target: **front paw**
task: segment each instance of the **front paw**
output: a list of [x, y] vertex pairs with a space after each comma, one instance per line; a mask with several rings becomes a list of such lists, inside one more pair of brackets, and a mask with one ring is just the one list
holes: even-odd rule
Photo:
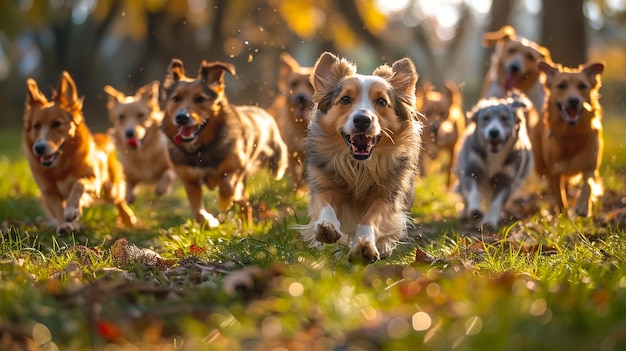
[[380, 259], [380, 255], [378, 250], [373, 242], [362, 238], [358, 238], [358, 242], [352, 248], [349, 253], [349, 262], [360, 262], [364, 264], [370, 264], [375, 262]]
[[342, 235], [338, 228], [335, 228], [335, 226], [329, 222], [322, 220], [315, 224], [315, 236], [318, 241], [324, 243], [333, 243], [339, 240]]
[[204, 210], [200, 210], [196, 217], [197, 222], [201, 225], [205, 225], [210, 229], [212, 229], [218, 227], [220, 223], [218, 219], [216, 218], [211, 214], [205, 210], [203, 209]]
[[74, 222], [82, 213], [81, 209], [78, 207], [66, 207], [64, 211], [64, 219], [68, 222]]
[[66, 235], [67, 234], [76, 233], [80, 231], [80, 224], [77, 222], [64, 222], [66, 223], [62, 223], [56, 227], [56, 234]]

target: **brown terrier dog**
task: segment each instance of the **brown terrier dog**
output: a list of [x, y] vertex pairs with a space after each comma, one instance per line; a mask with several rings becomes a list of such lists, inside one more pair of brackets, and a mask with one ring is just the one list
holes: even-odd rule
[[540, 143], [535, 149], [535, 161], [538, 173], [548, 179], [550, 191], [560, 210], [567, 209], [567, 186], [571, 177], [582, 174], [582, 186], [574, 208], [576, 214], [584, 217], [591, 213], [591, 197], [601, 195], [602, 191], [599, 175], [599, 168], [601, 164], [603, 148], [602, 121], [602, 108], [599, 101], [600, 75], [604, 69], [604, 63], [592, 63], [573, 68], [569, 68], [540, 61], [537, 68], [546, 73], [546, 102], [544, 110], [543, 123], [539, 123], [534, 132], [534, 139]]
[[462, 96], [458, 87], [454, 82], [446, 81], [444, 88], [439, 92], [434, 90], [432, 84], [426, 83], [422, 86], [421, 91], [417, 91], [417, 109], [424, 115], [426, 120], [425, 125], [422, 131], [423, 150], [419, 163], [420, 175], [426, 175], [426, 155], [432, 159], [436, 159], [440, 151], [444, 151], [448, 154], [449, 160], [449, 164], [447, 168], [447, 178], [446, 182], [448, 190], [451, 187], [452, 169], [454, 167], [457, 143], [460, 137], [464, 133], [466, 120], [462, 105]]
[[280, 65], [278, 81], [279, 94], [275, 99], [270, 110], [275, 117], [283, 138], [289, 150], [289, 163], [288, 172], [294, 183], [294, 189], [302, 190], [306, 187], [303, 177], [305, 153], [305, 146], [306, 130], [314, 104], [312, 100], [313, 88], [310, 82], [310, 76], [312, 72], [312, 67], [302, 67], [292, 56], [285, 52], [280, 55]]
[[76, 231], [80, 229], [78, 219], [83, 211], [83, 207], [91, 205], [95, 199], [101, 198], [116, 205], [119, 213], [119, 220], [129, 227], [136, 223], [136, 217], [125, 201], [125, 183], [121, 165], [116, 158], [114, 145], [110, 136], [103, 134], [92, 135], [84, 120], [82, 109], [83, 98], [78, 98], [75, 84], [69, 73], [63, 71], [51, 101], [42, 94], [33, 78], [26, 81], [28, 90], [24, 117], [23, 148], [30, 165], [32, 173], [41, 191], [45, 211], [55, 225], [58, 233]]
[[170, 64], [163, 86], [165, 93], [165, 103], [163, 129], [170, 141], [169, 153], [177, 175], [183, 182], [193, 215], [200, 224], [205, 223], [210, 227], [215, 227], [220, 223], [215, 217], [204, 209], [202, 197], [202, 184], [211, 189], [219, 187], [219, 197], [218, 206], [224, 212], [237, 203], [244, 220], [249, 225], [252, 220], [252, 210], [248, 202], [248, 194], [245, 187], [246, 179], [262, 164], [266, 164], [276, 179], [281, 179], [287, 167], [287, 148], [282, 139], [274, 118], [266, 110], [253, 106], [236, 106], [229, 104], [225, 91], [224, 76], [226, 72], [235, 75], [235, 67], [230, 63], [202, 61], [197, 78], [190, 78], [186, 76], [182, 61], [175, 59]]
[[113, 136], [120, 160], [123, 166], [127, 182], [126, 201], [131, 204], [135, 199], [134, 189], [139, 183], [156, 184], [155, 191], [158, 196], [167, 193], [171, 190], [176, 177], [168, 153], [168, 142], [166, 137], [160, 129], [163, 116], [160, 110], [158, 101], [159, 95], [159, 82], [155, 81], [138, 89], [134, 96], [127, 96], [111, 86], [105, 86], [104, 90], [108, 96], [107, 106], [110, 120], [114, 127], [110, 131]]

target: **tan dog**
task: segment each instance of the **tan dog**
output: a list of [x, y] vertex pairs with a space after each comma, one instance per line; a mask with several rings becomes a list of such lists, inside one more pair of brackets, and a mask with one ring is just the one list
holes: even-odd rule
[[216, 227], [219, 223], [216, 218], [204, 209], [202, 198], [202, 184], [211, 189], [219, 187], [219, 208], [223, 211], [229, 210], [236, 202], [246, 224], [252, 224], [252, 209], [249, 205], [247, 192], [245, 186], [247, 177], [252, 174], [261, 164], [266, 164], [277, 179], [281, 179], [287, 167], [287, 148], [282, 139], [274, 118], [263, 109], [253, 106], [238, 106], [230, 105], [225, 93], [224, 76], [226, 72], [235, 75], [235, 67], [228, 63], [202, 61], [197, 78], [186, 77], [182, 61], [175, 59], [170, 64], [163, 86], [165, 93], [165, 104], [163, 128], [170, 142], [169, 152], [176, 174], [183, 182], [193, 215], [199, 223], [205, 223], [210, 227]]
[[[493, 32], [488, 32], [483, 35], [483, 46], [488, 47], [496, 45], [491, 58], [490, 66], [484, 81], [481, 96], [504, 98], [514, 88], [519, 90], [529, 98], [539, 112], [543, 107], [545, 96], [540, 79], [541, 72], [537, 69], [537, 62], [542, 61], [551, 62], [549, 50], [523, 37], [516, 35], [515, 30], [510, 26], [503, 26], [500, 30]], [[528, 120], [527, 123], [532, 126], [537, 122]]]
[[540, 61], [538, 68], [546, 74], [546, 103], [544, 111], [543, 122], [539, 124], [535, 130], [535, 139], [540, 143], [535, 150], [535, 160], [538, 173], [548, 179], [550, 191], [556, 201], [557, 206], [562, 210], [567, 208], [567, 186], [572, 176], [582, 174], [582, 186], [574, 208], [576, 215], [587, 216], [591, 211], [591, 197], [602, 193], [599, 175], [603, 149], [602, 120], [602, 108], [599, 101], [600, 75], [604, 69], [603, 63], [592, 63], [576, 68], [569, 68]]
[[310, 124], [307, 142], [307, 175], [310, 191], [309, 214], [311, 218], [310, 223], [300, 228], [303, 238], [312, 243], [332, 243], [339, 240], [352, 241], [350, 259], [370, 263], [390, 255], [406, 232], [408, 221], [406, 211], [410, 210], [414, 194], [413, 182], [417, 174], [418, 161], [421, 144], [421, 124], [417, 119], [415, 88], [418, 76], [413, 63], [407, 58], [395, 62], [392, 67], [385, 65], [377, 67], [372, 76], [357, 74], [355, 65], [330, 53], [323, 53], [317, 62], [311, 79], [315, 90], [313, 98], [318, 105]]
[[170, 192], [176, 177], [168, 153], [168, 140], [160, 128], [163, 116], [159, 107], [159, 82], [155, 81], [138, 89], [134, 96], [127, 96], [111, 86], [105, 86], [104, 90], [108, 95], [107, 107], [109, 112], [109, 117], [113, 127], [111, 131], [118, 151], [119, 158], [123, 166], [127, 183], [126, 200], [129, 204], [135, 201], [134, 189], [140, 183], [155, 184], [155, 191], [158, 196]]
[[447, 171], [447, 178], [446, 183], [448, 188], [450, 188], [452, 176], [452, 169], [455, 162], [455, 149], [460, 136], [464, 134], [466, 119], [462, 105], [462, 96], [458, 86], [453, 82], [447, 80], [444, 87], [440, 92], [436, 91], [431, 84], [424, 84], [420, 92], [417, 93], [417, 109], [426, 117], [426, 122], [422, 131], [423, 151], [420, 158], [420, 175], [426, 175], [426, 155], [432, 159], [436, 159], [441, 150], [449, 155], [449, 165]]
[[314, 104], [312, 100], [313, 88], [310, 82], [312, 67], [302, 67], [289, 53], [283, 52], [280, 57], [280, 65], [278, 81], [279, 94], [274, 101], [270, 110], [275, 117], [283, 138], [289, 150], [289, 163], [288, 172], [294, 183], [294, 188], [302, 190], [305, 186], [303, 175], [304, 166], [306, 129], [310, 119], [310, 115]]
[[23, 136], [23, 148], [29, 162], [32, 173], [41, 191], [45, 211], [56, 226], [56, 232], [70, 232], [79, 230], [78, 219], [83, 211], [83, 207], [88, 206], [96, 199], [101, 198], [116, 205], [119, 212], [119, 218], [124, 225], [133, 226], [136, 222], [136, 217], [124, 199], [125, 183], [122, 168], [115, 155], [115, 147], [109, 135], [101, 134], [91, 134], [84, 120], [82, 109], [83, 98], [78, 98], [75, 84], [69, 73], [64, 71], [61, 75], [57, 89], [50, 102], [41, 92], [36, 82], [32, 79], [27, 79], [27, 91]]

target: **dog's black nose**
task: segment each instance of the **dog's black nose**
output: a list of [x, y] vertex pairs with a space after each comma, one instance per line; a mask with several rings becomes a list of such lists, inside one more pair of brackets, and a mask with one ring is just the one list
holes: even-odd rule
[[510, 72], [515, 74], [520, 72], [521, 68], [518, 64], [511, 64], [509, 67]]
[[360, 132], [364, 132], [370, 127], [371, 123], [371, 118], [367, 116], [363, 115], [358, 115], [354, 117], [353, 122], [354, 127]]
[[299, 104], [305, 104], [307, 101], [307, 97], [302, 94], [300, 94], [295, 97], [295, 102]]
[[571, 97], [567, 99], [567, 105], [570, 107], [574, 108], [578, 108], [580, 104], [580, 99], [576, 97]]
[[495, 129], [490, 129], [492, 130], [489, 130], [488, 134], [490, 138], [495, 139], [499, 138], [500, 134], [499, 130]]
[[189, 123], [190, 118], [189, 114], [185, 112], [179, 112], [175, 117], [175, 121], [177, 125], [187, 125], [188, 121]]
[[130, 128], [125, 131], [125, 133], [126, 137], [130, 138], [134, 136], [134, 130]]
[[37, 143], [39, 144], [35, 144], [33, 148], [36, 154], [39, 155], [44, 155], [47, 147], [46, 145], [42, 143]]

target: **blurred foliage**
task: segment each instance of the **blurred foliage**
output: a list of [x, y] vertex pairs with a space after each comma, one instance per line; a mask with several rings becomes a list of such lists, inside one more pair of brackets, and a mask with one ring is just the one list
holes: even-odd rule
[[[362, 72], [407, 55], [415, 61], [421, 77], [437, 84], [448, 78], [463, 84], [468, 107], [476, 100], [490, 51], [480, 45], [481, 34], [493, 26], [511, 22], [522, 34], [537, 40], [540, 32], [538, 17], [542, 0], [502, 0], [492, 7], [490, 1], [460, 0], [429, 1], [425, 0], [390, 1], [378, 0], [319, 1], [309, 0], [265, 0], [243, 1], [215, 0], [56, 0], [50, 1], [17, 0], [0, 2], [0, 105], [8, 112], [0, 116], [0, 125], [19, 125], [25, 90], [25, 77], [34, 77], [43, 86], [55, 86], [60, 70], [68, 70], [75, 78], [79, 91], [86, 96], [85, 105], [87, 118], [98, 130], [106, 127], [102, 87], [108, 83], [128, 92], [149, 81], [163, 78], [167, 65], [172, 58], [181, 58], [192, 73], [203, 59], [231, 61], [237, 68], [237, 77], [227, 79], [233, 102], [269, 106], [276, 92], [278, 54], [287, 50], [306, 67], [312, 65], [323, 50], [335, 52], [358, 63]], [[626, 56], [623, 49], [626, 38], [624, 27], [626, 2], [622, 0], [586, 0], [582, 9], [563, 7], [563, 16], [583, 11], [589, 23], [589, 56], [607, 61], [607, 71], [617, 72], [606, 77], [607, 87], [617, 90], [604, 96], [622, 98], [623, 78], [620, 68]], [[568, 31], [564, 30], [550, 36], [567, 37]], [[615, 86], [610, 80], [619, 80]], [[608, 105], [622, 100], [614, 99]]]

